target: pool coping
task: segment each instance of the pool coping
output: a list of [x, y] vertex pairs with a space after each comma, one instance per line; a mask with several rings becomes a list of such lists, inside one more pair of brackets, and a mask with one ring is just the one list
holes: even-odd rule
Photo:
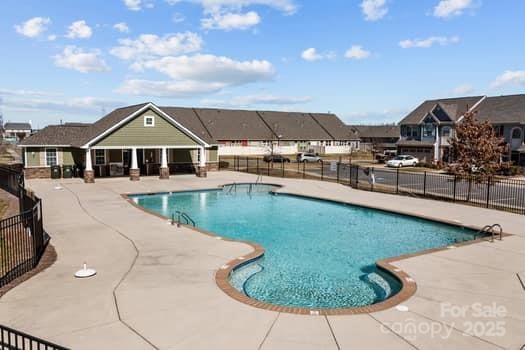
[[[250, 306], [271, 311], [302, 315], [319, 316], [350, 315], [363, 314], [381, 311], [394, 307], [407, 300], [414, 295], [417, 289], [417, 283], [408, 273], [393, 265], [392, 263], [411, 258], [488, 241], [486, 236], [469, 241], [455, 243], [451, 245], [429, 249], [379, 260], [375, 262], [376, 266], [395, 277], [401, 284], [401, 288], [397, 293], [385, 300], [374, 304], [359, 307], [343, 308], [311, 308], [291, 307], [274, 304], [266, 303], [250, 297], [234, 288], [229, 281], [230, 274], [235, 270], [262, 257], [266, 250], [260, 245], [251, 241], [230, 239], [194, 226], [180, 223], [180, 225], [205, 235], [229, 242], [243, 243], [251, 247], [254, 251], [231, 260], [224, 264], [216, 271], [215, 278], [216, 284], [225, 294], [238, 301]], [[278, 187], [274, 193], [330, 202], [338, 204], [348, 205], [377, 210], [384, 212], [404, 215], [473, 230], [482, 230], [481, 226], [465, 225], [458, 221], [441, 219], [420, 214], [368, 205], [336, 200], [329, 198], [300, 194], [284, 191], [286, 185], [265, 182], [260, 185], [269, 185]], [[139, 205], [130, 196], [138, 196], [219, 190], [233, 183], [227, 183], [216, 187], [197, 189], [121, 194], [124, 199], [133, 206], [149, 214], [165, 220], [171, 221], [171, 219]], [[512, 234], [503, 232], [502, 237], [512, 236]], [[250, 184], [250, 181], [236, 184]]]

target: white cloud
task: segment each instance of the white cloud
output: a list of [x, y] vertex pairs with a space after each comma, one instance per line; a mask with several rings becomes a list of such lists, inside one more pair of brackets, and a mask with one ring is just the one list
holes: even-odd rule
[[47, 30], [48, 26], [51, 22], [50, 18], [34, 17], [20, 24], [14, 26], [16, 32], [27, 37], [33, 38], [37, 37], [41, 34]]
[[57, 39], [57, 35], [53, 34], [49, 35], [48, 35], [47, 39], [50, 41], [55, 41]]
[[157, 81], [145, 80], [131, 79], [125, 81], [117, 90], [118, 93], [142, 96], [169, 97], [175, 97], [192, 96], [198, 94], [205, 94], [219, 91], [225, 87], [225, 85], [221, 83], [212, 83], [193, 81]]
[[460, 15], [467, 9], [471, 8], [475, 5], [472, 0], [441, 0], [434, 8], [434, 16], [442, 18], [447, 18]]
[[66, 37], [73, 39], [77, 38], [82, 39], [90, 38], [92, 35], [92, 29], [87, 24], [85, 20], [80, 20], [72, 23], [68, 28], [68, 32], [66, 35]]
[[311, 101], [313, 97], [307, 96], [287, 96], [265, 95], [249, 95], [247, 96], [240, 96], [233, 98], [232, 102], [237, 105], [255, 105], [259, 104], [270, 105], [289, 105], [306, 103]]
[[334, 59], [336, 56], [334, 52], [319, 53], [315, 48], [308, 48], [301, 53], [301, 56], [304, 60], [309, 61], [314, 61], [328, 59]]
[[92, 50], [88, 52], [74, 46], [67, 46], [61, 54], [54, 56], [54, 64], [58, 67], [75, 70], [83, 73], [92, 72], [101, 72], [108, 71], [109, 68], [103, 59], [100, 58], [100, 50]]
[[113, 25], [113, 28], [122, 33], [129, 33], [130, 31], [129, 27], [128, 26], [125, 22], [120, 22]]
[[172, 17], [172, 20], [175, 24], [180, 23], [185, 21], [185, 18], [183, 14], [176, 12], [178, 13], [174, 13]]
[[472, 86], [469, 84], [463, 84], [458, 86], [453, 90], [453, 94], [457, 96], [466, 95], [467, 95], [473, 92], [474, 90], [473, 86]]
[[424, 39], [416, 39], [412, 40], [410, 39], [404, 40], [399, 42], [399, 46], [404, 49], [411, 48], [429, 48], [436, 44], [443, 46], [458, 43], [460, 40], [458, 36], [447, 37], [441, 36], [434, 36]]
[[115, 47], [110, 50], [111, 54], [124, 60], [143, 59], [159, 56], [177, 55], [199, 51], [202, 46], [202, 38], [197, 34], [190, 32], [183, 32], [185, 33], [169, 34], [162, 37], [152, 34], [142, 34], [136, 40], [128, 39], [123, 39], [119, 40], [120, 46]]
[[[90, 96], [80, 97], [67, 97], [59, 93], [51, 93], [47, 91], [18, 90], [8, 89], [0, 89], [0, 95], [3, 99], [3, 105], [6, 110], [21, 112], [42, 112], [44, 111], [66, 115], [85, 113], [92, 118], [94, 114], [102, 114], [102, 110], [111, 109], [115, 108], [120, 105], [124, 104], [123, 102], [108, 100]], [[44, 121], [49, 122], [48, 117]]]
[[119, 88], [118, 92], [148, 96], [181, 96], [196, 93], [207, 93], [219, 91], [227, 87], [245, 85], [253, 82], [269, 80], [274, 76], [275, 72], [273, 65], [269, 62], [264, 60], [236, 61], [230, 58], [211, 55], [199, 55], [190, 56], [169, 56], [158, 59], [139, 62], [134, 63], [134, 68], [142, 70], [149, 69], [154, 70], [170, 77], [173, 81], [128, 80]]
[[228, 31], [236, 29], [244, 30], [254, 26], [258, 24], [261, 20], [260, 16], [254, 11], [243, 13], [212, 13], [209, 17], [201, 19], [201, 24], [202, 28], [211, 30], [212, 29], [216, 29]]
[[363, 0], [360, 6], [361, 6], [362, 11], [365, 16], [365, 20], [370, 21], [376, 21], [384, 17], [388, 13], [387, 0]]
[[138, 11], [142, 9], [142, 1], [140, 0], [123, 0], [124, 4], [129, 10], [134, 11]]
[[292, 14], [296, 12], [298, 7], [293, 0], [166, 0], [167, 3], [172, 5], [184, 1], [199, 4], [204, 8], [205, 13], [209, 14], [212, 13], [216, 13], [240, 11], [244, 8], [249, 6], [258, 5], [266, 6], [274, 8], [286, 14]]
[[525, 70], [518, 70], [514, 71], [508, 70], [503, 73], [497, 77], [491, 86], [494, 88], [499, 88], [507, 86], [525, 86]]
[[359, 60], [368, 58], [372, 54], [368, 51], [362, 48], [362, 46], [358, 45], [354, 45], [346, 51], [345, 56], [346, 58]]

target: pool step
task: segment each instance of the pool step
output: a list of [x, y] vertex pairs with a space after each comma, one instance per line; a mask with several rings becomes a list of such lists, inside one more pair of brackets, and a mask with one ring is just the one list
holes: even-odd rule
[[239, 291], [245, 293], [244, 286], [247, 281], [254, 275], [262, 271], [263, 267], [259, 264], [257, 262], [253, 262], [243, 266], [235, 270], [232, 274], [230, 278], [230, 282], [233, 287]]
[[380, 300], [384, 300], [388, 298], [392, 293], [392, 289], [389, 282], [382, 276], [378, 273], [372, 272], [362, 277], [363, 280], [370, 284], [376, 294]]

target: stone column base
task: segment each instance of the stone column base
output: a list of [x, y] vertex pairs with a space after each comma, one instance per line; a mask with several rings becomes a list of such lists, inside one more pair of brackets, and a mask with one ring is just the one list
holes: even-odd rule
[[159, 171], [160, 173], [159, 179], [169, 179], [170, 175], [169, 168], [163, 168], [161, 167]]
[[140, 169], [131, 169], [129, 170], [130, 180], [133, 181], [139, 181], [140, 179]]
[[197, 169], [197, 174], [196, 172], [197, 177], [207, 177], [207, 167], [205, 166], [198, 166]]
[[93, 183], [95, 182], [94, 171], [92, 170], [88, 170], [84, 171], [84, 182], [87, 183]]

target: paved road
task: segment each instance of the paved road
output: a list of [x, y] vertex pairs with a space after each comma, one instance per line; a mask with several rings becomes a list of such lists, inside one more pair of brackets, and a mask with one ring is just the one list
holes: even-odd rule
[[[374, 168], [375, 186], [386, 186], [395, 189], [398, 185], [399, 191], [412, 193], [418, 195], [426, 195], [443, 197], [460, 201], [470, 201], [485, 206], [488, 198], [491, 207], [500, 206], [515, 209], [521, 209], [525, 214], [525, 181], [513, 180], [505, 180], [493, 183], [489, 187], [486, 183], [480, 184], [466, 180], [456, 179], [450, 175], [427, 172], [426, 176], [421, 172], [411, 172], [400, 170], [398, 179], [396, 169], [380, 168]], [[326, 179], [337, 180], [337, 172], [331, 162], [313, 163], [299, 164], [293, 161], [289, 163], [285, 163], [284, 167], [287, 172], [296, 172], [303, 173], [303, 168], [308, 175], [321, 177], [321, 175]], [[266, 174], [269, 168], [274, 175], [278, 175], [283, 166], [281, 163], [268, 164], [260, 160], [252, 159], [246, 160], [241, 158], [239, 165], [241, 171], [245, 170], [247, 165], [251, 172], [256, 172], [258, 168], [260, 173]], [[348, 183], [351, 179], [353, 183], [356, 179], [355, 168], [351, 174], [348, 164], [342, 164], [339, 169], [339, 178], [341, 183]], [[358, 180], [362, 185], [371, 183], [371, 176], [362, 169], [358, 170]]]

